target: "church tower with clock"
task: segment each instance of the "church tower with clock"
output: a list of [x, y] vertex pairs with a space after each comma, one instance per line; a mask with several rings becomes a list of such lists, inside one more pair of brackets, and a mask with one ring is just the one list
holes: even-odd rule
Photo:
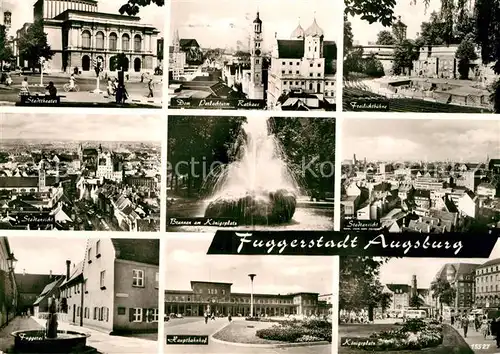
[[262, 44], [263, 41], [262, 36], [262, 22], [259, 16], [259, 12], [257, 12], [256, 18], [253, 22], [253, 31], [251, 39], [250, 50], [251, 58], [250, 56], [251, 64], [249, 90], [248, 99], [257, 99], [261, 100], [264, 99], [264, 88], [262, 75], [263, 71], [263, 67]]

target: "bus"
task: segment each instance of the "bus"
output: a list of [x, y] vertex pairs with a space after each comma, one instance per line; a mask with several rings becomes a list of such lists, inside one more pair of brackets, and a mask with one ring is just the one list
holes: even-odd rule
[[405, 315], [407, 319], [423, 319], [427, 318], [427, 312], [424, 310], [418, 310], [410, 309], [405, 311]]

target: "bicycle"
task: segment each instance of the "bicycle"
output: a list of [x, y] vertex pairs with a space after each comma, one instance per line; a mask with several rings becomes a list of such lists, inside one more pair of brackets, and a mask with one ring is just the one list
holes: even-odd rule
[[67, 83], [63, 85], [63, 88], [65, 92], [73, 91], [75, 92], [79, 92], [80, 89], [78, 85], [76, 84], [74, 84], [74, 86], [71, 90], [70, 85], [71, 84]]

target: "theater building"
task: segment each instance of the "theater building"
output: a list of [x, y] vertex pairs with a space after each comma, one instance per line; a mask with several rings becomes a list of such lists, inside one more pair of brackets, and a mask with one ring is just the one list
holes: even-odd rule
[[93, 60], [102, 60], [104, 72], [113, 72], [117, 70], [116, 55], [124, 52], [128, 61], [124, 70], [132, 73], [153, 72], [157, 65], [158, 47], [157, 38], [160, 31], [151, 25], [143, 23], [139, 17], [99, 12], [97, 0], [38, 0], [34, 5], [34, 21], [43, 20], [44, 31], [47, 35], [48, 43], [55, 54], [46, 65], [46, 71], [72, 73], [76, 69], [82, 73], [94, 74], [93, 65]]
[[[191, 281], [191, 290], [182, 291], [170, 290], [165, 290], [165, 314], [180, 314], [184, 316], [202, 316], [206, 310], [217, 315], [227, 316], [229, 313], [233, 316], [250, 316], [251, 302], [251, 293], [232, 293], [231, 290], [232, 283], [228, 283], [197, 281]], [[254, 315], [259, 316], [269, 316], [302, 315], [306, 316], [317, 315], [328, 315], [331, 305], [328, 305], [326, 301], [318, 301], [319, 293], [305, 293], [281, 294], [253, 294], [254, 306]]]

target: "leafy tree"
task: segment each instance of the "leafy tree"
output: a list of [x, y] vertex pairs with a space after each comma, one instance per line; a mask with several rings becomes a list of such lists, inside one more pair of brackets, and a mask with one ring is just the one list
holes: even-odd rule
[[419, 51], [417, 46], [414, 41], [410, 40], [405, 40], [398, 44], [395, 49], [394, 54], [393, 70], [394, 74], [398, 75], [411, 72], [413, 68], [413, 61], [417, 60], [419, 56]]
[[396, 4], [396, 0], [345, 0], [345, 14], [352, 16], [360, 16], [361, 19], [367, 21], [371, 24], [377, 22], [381, 23], [382, 25], [386, 27], [390, 26], [395, 18], [394, 13], [394, 8]]
[[454, 302], [456, 294], [455, 291], [451, 285], [447, 280], [439, 278], [439, 279], [431, 284], [432, 298], [438, 300], [440, 305], [440, 313], [443, 314], [443, 305], [451, 306]]
[[353, 48], [353, 41], [352, 24], [348, 21], [347, 16], [348, 15], [344, 15], [344, 49], [347, 53], [348, 52]]
[[378, 280], [381, 265], [387, 260], [368, 257], [340, 257], [339, 292], [339, 309], [344, 310], [358, 310], [369, 307], [373, 308], [385, 301], [382, 294], [383, 287]]
[[120, 14], [126, 14], [131, 16], [135, 16], [136, 15], [140, 12], [140, 8], [143, 7], [148, 6], [152, 4], [156, 4], [158, 6], [162, 6], [165, 4], [165, 0], [128, 0], [125, 4], [121, 6], [119, 10]]
[[0, 25], [0, 71], [4, 70], [3, 69], [3, 62], [11, 62], [14, 55], [11, 47], [7, 42], [7, 36], [6, 27], [2, 25]]
[[421, 25], [420, 35], [417, 41], [417, 45], [421, 46], [425, 45], [429, 46], [437, 45], [441, 45], [445, 44], [445, 36], [446, 38], [445, 30], [445, 24], [442, 20], [440, 14], [436, 12], [432, 12], [430, 15], [429, 22], [422, 22]]
[[377, 40], [376, 44], [381, 45], [392, 45], [396, 44], [396, 40], [391, 32], [387, 30], [382, 30], [384, 31], [380, 31], [377, 36]]
[[467, 80], [469, 76], [470, 62], [477, 59], [477, 55], [475, 51], [475, 47], [473, 41], [467, 36], [460, 44], [456, 51], [455, 56], [458, 60], [458, 70], [460, 75], [460, 79]]
[[500, 78], [493, 83], [491, 90], [490, 100], [493, 104], [495, 114], [496, 113], [500, 113]]
[[418, 294], [414, 294], [410, 299], [410, 307], [414, 307], [414, 308], [418, 309], [422, 306], [425, 305], [423, 300], [422, 300]]
[[372, 77], [380, 77], [384, 76], [384, 69], [382, 64], [380, 60], [376, 59], [375, 55], [373, 54], [368, 57], [368, 58], [364, 59], [364, 73], [369, 76]]
[[379, 304], [379, 305], [382, 311], [382, 313], [386, 313], [385, 312], [390, 306], [393, 300], [392, 299], [392, 294], [388, 293], [383, 293], [380, 295]]
[[345, 58], [343, 65], [344, 77], [348, 77], [350, 73], [355, 72], [359, 73], [363, 71], [364, 67], [363, 66], [363, 47], [355, 47], [349, 52]]
[[31, 63], [34, 72], [36, 66], [38, 63], [40, 58], [43, 57], [47, 60], [51, 59], [54, 54], [49, 45], [48, 46], [47, 35], [44, 31], [43, 26], [43, 20], [37, 20], [20, 36], [19, 41], [19, 52], [20, 56], [28, 59]]

